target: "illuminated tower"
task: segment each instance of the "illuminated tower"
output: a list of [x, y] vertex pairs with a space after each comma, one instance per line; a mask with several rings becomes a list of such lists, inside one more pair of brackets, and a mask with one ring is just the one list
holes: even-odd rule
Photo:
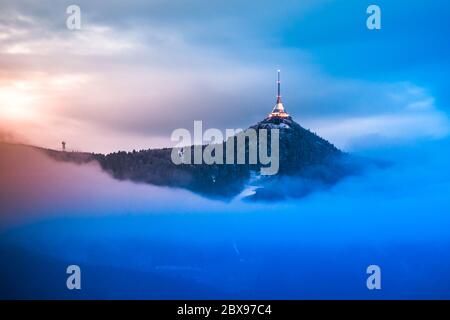
[[281, 99], [281, 87], [280, 74], [280, 70], [278, 70], [278, 75], [277, 86], [278, 92], [277, 97], [277, 101], [275, 106], [271, 113], [269, 114], [269, 118], [290, 118], [290, 114], [286, 113], [283, 105]]

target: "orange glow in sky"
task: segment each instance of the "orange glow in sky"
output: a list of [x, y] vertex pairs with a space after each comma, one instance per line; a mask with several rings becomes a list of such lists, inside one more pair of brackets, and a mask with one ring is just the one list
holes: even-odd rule
[[38, 103], [39, 97], [34, 93], [30, 89], [28, 83], [19, 82], [9, 86], [0, 87], [0, 115], [5, 118], [13, 120], [18, 120], [27, 119], [32, 117], [36, 117], [34, 106]]

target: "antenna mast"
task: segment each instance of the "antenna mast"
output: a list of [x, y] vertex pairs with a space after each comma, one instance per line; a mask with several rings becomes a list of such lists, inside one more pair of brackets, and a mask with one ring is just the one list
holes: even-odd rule
[[277, 99], [277, 103], [280, 103], [281, 101], [281, 87], [280, 72], [281, 72], [278, 68], [277, 72], [278, 70], [278, 75], [277, 86], [278, 90]]

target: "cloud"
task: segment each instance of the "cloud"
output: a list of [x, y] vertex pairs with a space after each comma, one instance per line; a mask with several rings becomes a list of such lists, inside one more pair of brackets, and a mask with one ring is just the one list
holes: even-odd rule
[[[370, 134], [404, 139], [409, 136], [402, 130], [395, 130], [396, 124], [418, 122], [423, 115], [424, 123], [416, 128], [410, 138], [434, 136], [446, 132], [446, 114], [441, 112], [441, 103], [429, 86], [403, 80], [403, 76], [384, 80], [338, 76], [321, 67], [313, 45], [295, 46], [284, 43], [289, 37], [276, 38], [289, 24], [290, 19], [304, 17], [306, 23], [329, 5], [329, 1], [319, 2], [286, 3], [286, 7], [259, 2], [208, 4], [198, 1], [168, 5], [163, 2], [136, 1], [131, 5], [111, 4], [107, 6], [99, 2], [80, 2], [84, 21], [82, 30], [73, 33], [65, 28], [65, 8], [63, 3], [43, 2], [37, 5], [19, 1], [5, 6], [0, 21], [0, 83], [6, 106], [0, 114], [0, 124], [13, 124], [16, 131], [22, 131], [35, 144], [54, 147], [63, 139], [80, 149], [88, 151], [110, 152], [119, 149], [127, 150], [169, 145], [170, 132], [178, 127], [190, 128], [194, 120], [203, 120], [208, 127], [224, 128], [244, 128], [263, 118], [272, 108], [275, 92], [274, 71], [279, 64], [283, 71], [283, 97], [287, 110], [302, 124], [342, 146], [350, 146], [353, 139]], [[13, 95], [29, 102], [8, 99]]]
[[[197, 204], [201, 207], [209, 206], [213, 209], [217, 205], [223, 205], [197, 196], [187, 191], [157, 187], [149, 185], [140, 185], [129, 182], [120, 182], [115, 180], [102, 170], [98, 164], [94, 162], [83, 165], [75, 165], [71, 163], [58, 162], [47, 157], [44, 153], [29, 146], [15, 145], [0, 143], [0, 175], [1, 179], [0, 190], [0, 201], [2, 205], [2, 213], [0, 217], [0, 228], [7, 228], [22, 223], [26, 223], [44, 218], [59, 217], [70, 207], [77, 208], [78, 214], [92, 214], [92, 207], [87, 200], [91, 199], [96, 202], [99, 216], [114, 214], [112, 208], [102, 207], [112, 199], [129, 192], [127, 201], [137, 200], [134, 204], [136, 210], [146, 207], [149, 199], [155, 199], [154, 208], [160, 207], [170, 202], [175, 191], [179, 200], [184, 199], [171, 207], [167, 212], [173, 212], [184, 208], [191, 207], [193, 212], [197, 210]], [[121, 213], [120, 209], [117, 213]]]
[[[127, 280], [140, 273], [157, 272], [156, 279], [171, 277], [178, 279], [176, 289], [169, 291], [171, 297], [196, 298], [199, 282], [209, 288], [202, 292], [210, 298], [312, 298], [373, 298], [373, 293], [364, 288], [367, 265], [378, 264], [382, 269], [384, 290], [379, 292], [380, 298], [440, 298], [448, 296], [448, 255], [450, 218], [448, 214], [450, 179], [448, 164], [450, 160], [449, 138], [432, 142], [428, 141], [406, 147], [376, 147], [366, 151], [363, 155], [391, 162], [392, 166], [373, 169], [344, 180], [330, 189], [321, 190], [304, 198], [274, 203], [246, 203], [238, 200], [227, 203], [209, 200], [182, 190], [135, 184], [111, 179], [95, 165], [81, 165], [55, 162], [28, 148], [14, 146], [2, 147], [0, 154], [0, 200], [2, 204], [0, 243], [1, 253], [10, 263], [2, 266], [2, 275], [9, 269], [20, 270], [26, 252], [33, 255], [33, 278], [48, 277], [49, 260], [55, 259], [65, 264], [77, 262], [85, 270], [100, 266], [101, 274], [110, 268], [119, 268]], [[104, 295], [145, 292], [162, 293], [159, 281], [151, 281], [152, 290], [144, 290], [129, 281], [120, 291], [115, 285], [111, 274], [105, 281], [93, 280], [88, 288], [102, 288], [102, 283], [108, 283], [107, 289], [98, 291], [82, 290], [85, 297], [100, 297]], [[28, 282], [21, 282], [12, 276], [2, 288], [15, 288], [1, 293], [9, 297], [13, 294], [41, 297], [42, 290], [30, 291]], [[49, 282], [53, 298], [63, 294], [59, 283]], [[179, 288], [179, 278], [192, 281], [190, 288]], [[279, 183], [292, 183], [291, 189], [297, 191], [296, 180]]]

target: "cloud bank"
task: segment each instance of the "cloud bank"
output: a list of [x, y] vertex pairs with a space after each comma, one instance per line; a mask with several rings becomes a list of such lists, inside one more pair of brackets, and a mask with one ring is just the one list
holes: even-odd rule
[[[261, 119], [271, 110], [275, 94], [274, 70], [280, 66], [283, 71], [283, 99], [288, 110], [300, 124], [322, 134], [342, 148], [353, 149], [355, 139], [377, 135], [379, 141], [393, 139], [412, 140], [427, 137], [442, 137], [448, 133], [447, 101], [440, 90], [442, 82], [434, 64], [443, 61], [428, 49], [426, 56], [398, 68], [388, 63], [386, 53], [380, 62], [369, 51], [383, 52], [389, 49], [392, 56], [407, 54], [402, 49], [389, 47], [393, 39], [404, 39], [404, 33], [397, 23], [386, 26], [381, 35], [365, 34], [362, 5], [352, 2], [309, 1], [298, 4], [288, 1], [280, 6], [263, 2], [234, 2], [206, 4], [202, 1], [178, 2], [174, 3], [134, 1], [126, 6], [116, 3], [106, 5], [96, 1], [81, 1], [83, 29], [74, 33], [65, 28], [65, 2], [40, 1], [38, 5], [23, 1], [1, 4], [0, 29], [0, 125], [24, 135], [34, 144], [56, 148], [63, 139], [70, 149], [107, 152], [123, 149], [128, 150], [170, 145], [170, 133], [177, 128], [190, 128], [194, 120], [203, 120], [208, 127], [225, 128], [244, 128]], [[386, 10], [394, 10], [400, 22], [405, 14], [417, 14], [415, 8], [420, 8], [429, 19], [436, 11], [433, 5], [424, 5], [419, 1], [407, 7], [413, 12], [399, 10], [403, 4], [384, 4]], [[381, 77], [370, 64], [384, 64], [389, 67]], [[439, 36], [440, 25], [431, 25], [425, 31]], [[346, 53], [334, 56], [332, 64], [326, 54], [342, 50]], [[366, 61], [368, 72], [363, 74], [357, 60]], [[426, 81], [418, 80], [427, 69]], [[426, 38], [428, 33], [421, 32], [418, 39]], [[325, 28], [318, 34], [318, 24]], [[441, 62], [441, 70], [448, 66]], [[337, 17], [346, 17], [346, 23]]]
[[[189, 192], [113, 180], [96, 166], [58, 163], [27, 147], [3, 145], [0, 155], [0, 167], [2, 212], [0, 218], [0, 254], [7, 254], [9, 263], [2, 265], [2, 275], [7, 275], [9, 268], [16, 270], [30, 252], [33, 257], [33, 277], [47, 282], [34, 291], [14, 277], [6, 277], [1, 288], [15, 288], [0, 295], [10, 297], [12, 291], [19, 297], [63, 297], [66, 293], [59, 290], [58, 276], [48, 272], [39, 276], [39, 270], [53, 270], [51, 261], [78, 263], [87, 271], [90, 286], [83, 293], [83, 297], [112, 297], [237, 298], [448, 298], [448, 269], [450, 265], [445, 253], [450, 243], [448, 207], [450, 141], [445, 139], [432, 142], [428, 141], [408, 146], [366, 148], [362, 155], [392, 162], [391, 166], [367, 171], [361, 175], [346, 179], [332, 188], [316, 192], [305, 198], [274, 203], [247, 203], [237, 199], [231, 203], [209, 200]], [[365, 268], [371, 264], [379, 264], [383, 271], [383, 290], [375, 295], [365, 288]], [[127, 283], [109, 281], [115, 277], [131, 279]], [[162, 283], [165, 278], [172, 279], [168, 288]], [[133, 281], [134, 277], [143, 279], [139, 285]]]

